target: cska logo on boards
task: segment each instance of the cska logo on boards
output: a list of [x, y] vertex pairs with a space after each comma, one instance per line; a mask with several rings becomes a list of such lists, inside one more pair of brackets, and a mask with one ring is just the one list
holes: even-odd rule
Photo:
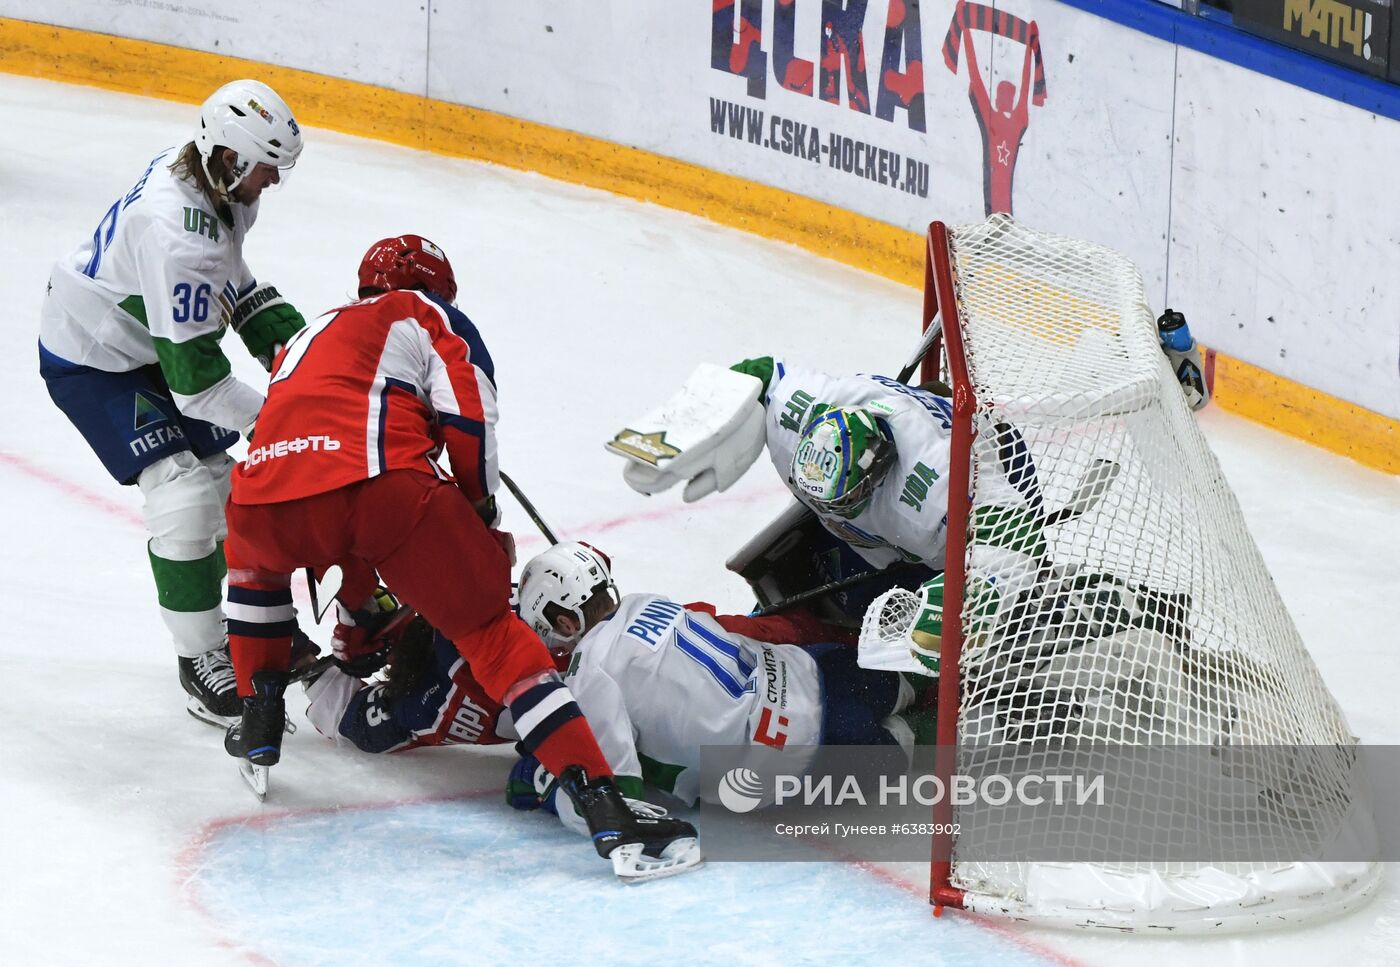
[[[938, 84], [938, 96], [952, 96], [960, 74], [981, 134], [985, 213], [1012, 212], [1012, 187], [1018, 151], [1029, 125], [1030, 107], [1043, 105], [1047, 93], [1037, 24], [981, 3], [957, 0], [941, 47], [948, 74], [931, 81], [924, 73], [922, 9], [919, 0], [822, 0], [818, 62], [797, 56], [797, 7], [819, 0], [712, 0], [711, 68], [745, 78], [748, 97], [766, 101], [770, 75], [781, 89], [853, 110], [922, 133], [926, 132], [925, 94], [929, 83]], [[767, 119], [772, 128], [765, 131], [763, 112], [711, 98], [711, 130], [837, 169], [927, 198], [929, 165], [863, 141], [832, 134], [822, 137], [816, 127], [773, 116]], [[1002, 80], [989, 92], [979, 66], [978, 44], [989, 59], [991, 40], [978, 34], [994, 35], [1023, 48], [1020, 79]], [[867, 66], [865, 24], [869, 7], [885, 5], [878, 71], [871, 72]], [[762, 25], [771, 5], [773, 36], [765, 42]]]

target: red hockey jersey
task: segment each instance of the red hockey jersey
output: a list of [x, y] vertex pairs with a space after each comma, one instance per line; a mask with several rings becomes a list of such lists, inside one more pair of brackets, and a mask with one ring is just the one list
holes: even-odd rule
[[460, 311], [427, 293], [397, 290], [331, 311], [296, 334], [276, 361], [266, 401], [258, 417], [246, 459], [233, 471], [232, 501], [239, 504], [276, 503], [330, 491], [396, 469], [414, 469], [448, 478], [435, 460], [445, 447], [458, 487], [474, 502], [494, 493], [499, 482], [494, 428], [497, 416], [493, 365], [474, 325]]

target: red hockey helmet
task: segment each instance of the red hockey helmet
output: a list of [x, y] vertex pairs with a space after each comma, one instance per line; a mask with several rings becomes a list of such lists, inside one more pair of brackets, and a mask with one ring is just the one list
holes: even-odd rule
[[360, 297], [398, 289], [419, 289], [435, 294], [449, 302], [454, 302], [457, 288], [452, 268], [442, 250], [432, 242], [418, 235], [406, 234], [380, 240], [372, 245], [361, 261], [358, 272]]

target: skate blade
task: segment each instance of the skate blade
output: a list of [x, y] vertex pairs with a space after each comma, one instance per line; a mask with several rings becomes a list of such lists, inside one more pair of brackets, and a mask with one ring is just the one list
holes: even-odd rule
[[241, 715], [227, 716], [220, 716], [210, 711], [200, 700], [193, 696], [187, 696], [187, 710], [191, 716], [202, 722], [225, 730], [231, 725], [238, 723], [241, 719]]
[[269, 767], [256, 765], [246, 759], [239, 759], [237, 764], [240, 776], [260, 802], [265, 800], [269, 785]]
[[668, 844], [659, 856], [651, 856], [643, 853], [643, 844], [635, 843], [620, 846], [610, 854], [615, 875], [626, 884], [630, 885], [679, 874], [701, 865], [703, 857], [696, 839], [692, 837], [685, 837]]

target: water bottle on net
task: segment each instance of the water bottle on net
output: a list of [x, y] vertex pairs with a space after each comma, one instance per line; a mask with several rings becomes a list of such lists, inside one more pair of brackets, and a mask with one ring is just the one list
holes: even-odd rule
[[1204, 407], [1209, 400], [1209, 390], [1205, 381], [1200, 350], [1190, 331], [1183, 313], [1167, 308], [1157, 320], [1157, 328], [1162, 350], [1167, 357], [1174, 373], [1181, 384], [1188, 403], [1194, 411]]

